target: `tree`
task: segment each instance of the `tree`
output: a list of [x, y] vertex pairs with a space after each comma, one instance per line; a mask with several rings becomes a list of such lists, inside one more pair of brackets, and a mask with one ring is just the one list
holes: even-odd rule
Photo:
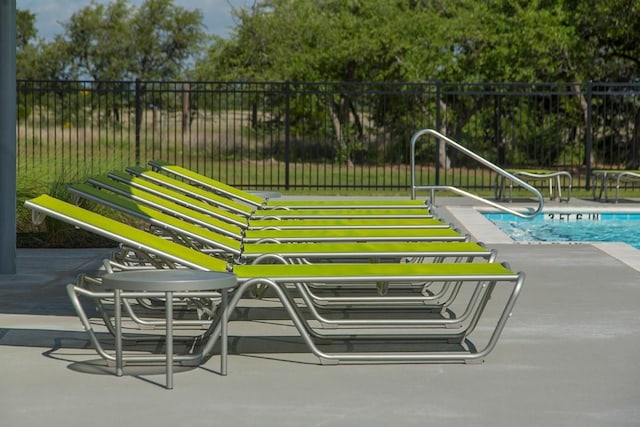
[[[253, 80], [327, 81], [346, 84], [352, 82], [444, 82], [473, 84], [491, 82], [569, 82], [566, 87], [576, 93], [575, 105], [564, 104], [559, 107], [562, 112], [582, 108], [586, 118], [586, 100], [578, 85], [569, 83], [594, 80], [635, 81], [639, 78], [640, 44], [640, 0], [492, 0], [488, 1], [466, 0], [266, 0], [256, 3], [253, 7], [236, 10], [237, 26], [229, 40], [215, 40], [207, 55], [196, 67], [196, 75], [205, 78]], [[450, 134], [462, 135], [466, 132], [482, 132], [488, 146], [497, 147], [503, 159], [512, 148], [512, 138], [521, 139], [537, 132], [539, 139], [544, 139], [545, 128], [556, 126], [553, 119], [564, 120], [561, 114], [547, 114], [557, 100], [547, 99], [529, 117], [531, 127], [513, 132], [501, 132], [523, 108], [514, 97], [489, 103], [476, 102], [476, 97], [456, 94], [456, 105], [447, 105], [447, 97], [440, 97], [440, 110], [448, 112], [440, 124]], [[318, 93], [319, 103], [331, 116], [337, 153], [346, 152], [349, 158], [350, 144], [358, 144], [363, 119], [356, 114], [352, 95], [345, 89], [331, 96]], [[395, 138], [406, 139], [406, 117], [433, 117], [433, 98], [410, 95], [414, 97], [406, 102], [380, 101], [386, 108], [374, 111], [375, 124], [385, 128]], [[440, 164], [447, 168], [449, 161], [440, 149]], [[568, 137], [562, 144], [572, 144]], [[555, 154], [548, 154], [551, 163]]]
[[407, 39], [402, 40], [396, 35], [403, 22], [397, 5], [405, 1], [391, 2], [387, 0], [351, 1], [337, 0], [269, 0], [258, 3], [250, 9], [244, 8], [233, 10], [238, 24], [229, 40], [216, 39], [205, 58], [198, 65], [199, 74], [220, 77], [240, 77], [245, 79], [307, 81], [385, 81], [401, 79], [402, 71], [396, 66], [401, 63], [402, 50], [406, 48]]
[[[235, 10], [238, 25], [229, 40], [216, 40], [205, 58], [196, 66], [196, 75], [226, 79], [352, 82], [464, 82], [573, 80], [577, 75], [568, 60], [578, 40], [561, 3], [554, 0], [499, 0], [479, 2], [475, 0], [347, 0], [266, 0], [249, 9]], [[338, 153], [350, 151], [349, 144], [358, 144], [362, 120], [357, 115], [348, 89], [320, 102], [331, 114]], [[398, 103], [382, 114], [375, 114], [378, 124], [389, 127], [394, 135], [404, 139], [404, 132], [393, 127], [402, 125], [404, 116], [426, 115], [432, 108], [417, 97], [414, 102]], [[465, 122], [450, 123], [453, 131], [463, 129]], [[446, 166], [449, 161], [443, 157], [439, 161]], [[463, 117], [474, 117], [472, 110]]]
[[65, 50], [73, 65], [82, 74], [86, 74], [94, 80], [118, 80], [127, 78], [129, 58], [131, 54], [131, 47], [127, 39], [128, 35], [127, 21], [131, 12], [130, 8], [126, 0], [116, 0], [108, 5], [100, 4], [93, 0], [90, 5], [74, 13], [68, 22], [62, 23], [64, 34], [59, 40], [66, 42]]
[[229, 40], [216, 39], [205, 58], [198, 65], [199, 75], [266, 80], [319, 81], [402, 81], [413, 82], [437, 80], [455, 82], [504, 81], [556, 81], [573, 78], [576, 68], [567, 63], [580, 41], [561, 0], [496, 0], [492, 1], [462, 0], [364, 0], [268, 0], [257, 3], [253, 8], [243, 8], [234, 11], [238, 24]]
[[64, 33], [61, 39], [66, 42], [66, 53], [80, 74], [86, 74], [95, 80], [117, 80], [139, 78], [144, 80], [155, 79], [176, 79], [187, 65], [187, 60], [193, 55], [197, 54], [206, 37], [203, 31], [202, 16], [199, 11], [188, 11], [174, 5], [171, 0], [145, 0], [139, 8], [130, 6], [127, 0], [116, 0], [106, 5], [97, 3], [93, 0], [90, 5], [74, 13], [68, 21], [63, 23]]
[[17, 51], [23, 51], [31, 42], [33, 40], [37, 38], [37, 30], [35, 27], [35, 14], [27, 10], [18, 10], [16, 12], [16, 45]]
[[47, 42], [40, 39], [36, 45], [30, 45], [24, 50], [22, 54], [17, 54], [17, 59], [18, 79], [31, 80], [72, 80], [78, 78], [77, 69], [69, 65], [69, 58], [67, 52], [67, 43], [56, 36], [53, 41]]
[[127, 24], [129, 29], [128, 33], [132, 63], [130, 67], [131, 74], [143, 80], [162, 79], [170, 79], [179, 77], [187, 65], [189, 58], [198, 55], [207, 37], [203, 30], [202, 15], [199, 10], [189, 11], [174, 5], [171, 0], [146, 0], [131, 17]]
[[[212, 78], [250, 80], [271, 80], [351, 82], [404, 80], [401, 53], [405, 40], [397, 46], [394, 29], [398, 25], [397, 3], [386, 0], [355, 1], [329, 0], [317, 1], [313, 0], [272, 0], [262, 2], [249, 9], [235, 10], [239, 25], [230, 40], [216, 40], [205, 59], [198, 63], [195, 75], [201, 78]], [[350, 162], [352, 148], [361, 144], [363, 122], [356, 111], [351, 94], [345, 85], [344, 90], [329, 96], [319, 91], [317, 105], [322, 106], [331, 116], [338, 160]]]
[[615, 82], [640, 81], [640, 31], [640, 0], [610, 0], [606, 1], [590, 0], [564, 0], [565, 9], [571, 18], [571, 22], [580, 38], [583, 48], [581, 60], [574, 65], [586, 71], [588, 81], [611, 81]]
[[34, 71], [34, 67], [38, 62], [39, 53], [37, 45], [33, 42], [37, 42], [37, 30], [35, 26], [35, 14], [25, 10], [16, 10], [16, 71], [18, 79], [38, 78], [38, 74]]

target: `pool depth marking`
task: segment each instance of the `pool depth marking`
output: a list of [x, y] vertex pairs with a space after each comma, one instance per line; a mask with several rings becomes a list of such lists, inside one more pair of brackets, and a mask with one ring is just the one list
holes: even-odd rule
[[565, 221], [580, 221], [584, 220], [597, 221], [601, 220], [601, 214], [597, 213], [565, 213], [553, 212], [544, 214], [546, 219], [550, 220]]

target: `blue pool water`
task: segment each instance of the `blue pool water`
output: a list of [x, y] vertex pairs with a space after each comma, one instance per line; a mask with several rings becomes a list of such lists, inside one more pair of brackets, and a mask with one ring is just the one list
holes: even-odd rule
[[537, 215], [534, 219], [523, 219], [510, 214], [496, 213], [484, 213], [483, 215], [514, 240], [521, 242], [624, 242], [640, 249], [640, 213], [550, 212]]

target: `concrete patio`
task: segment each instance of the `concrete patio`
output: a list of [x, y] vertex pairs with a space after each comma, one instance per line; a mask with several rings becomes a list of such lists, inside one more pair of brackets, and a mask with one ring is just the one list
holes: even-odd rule
[[[443, 426], [640, 426], [640, 314], [640, 263], [637, 251], [624, 244], [511, 244], [498, 241], [486, 241], [499, 252], [499, 260], [509, 262], [513, 270], [526, 272], [525, 287], [495, 351], [480, 365], [406, 364], [369, 364], [322, 366], [314, 356], [304, 352], [286, 352], [298, 347], [291, 326], [267, 321], [232, 322], [228, 377], [219, 376], [219, 357], [214, 357], [201, 367], [175, 372], [175, 390], [165, 390], [163, 370], [138, 370], [118, 379], [85, 363], [97, 359], [67, 299], [63, 285], [74, 281], [78, 272], [95, 272], [110, 249], [72, 250], [19, 249], [17, 274], [0, 276], [0, 425], [9, 426], [215, 425], [220, 426], [422, 426], [432, 424]], [[439, 201], [445, 216], [457, 214], [455, 199]], [[603, 205], [571, 200], [570, 207]], [[290, 331], [292, 339], [282, 339]]]

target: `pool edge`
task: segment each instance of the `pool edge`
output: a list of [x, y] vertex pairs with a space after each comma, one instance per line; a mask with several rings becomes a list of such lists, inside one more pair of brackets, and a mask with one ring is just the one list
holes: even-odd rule
[[[580, 244], [591, 245], [606, 254], [618, 260], [629, 267], [640, 272], [640, 251], [627, 243], [619, 242], [517, 242], [512, 239], [489, 220], [480, 213], [483, 211], [487, 211], [486, 207], [470, 206], [447, 206], [442, 208], [447, 210], [455, 220], [456, 225], [462, 228], [476, 241], [481, 242], [487, 245], [500, 244], [535, 245], [575, 245]], [[581, 211], [598, 212], [633, 211], [640, 212], [640, 209], [609, 208], [605, 209], [589, 208], [586, 209], [580, 208]], [[563, 211], [574, 211], [577, 209], [563, 208]], [[559, 211], [555, 207], [553, 211]]]

